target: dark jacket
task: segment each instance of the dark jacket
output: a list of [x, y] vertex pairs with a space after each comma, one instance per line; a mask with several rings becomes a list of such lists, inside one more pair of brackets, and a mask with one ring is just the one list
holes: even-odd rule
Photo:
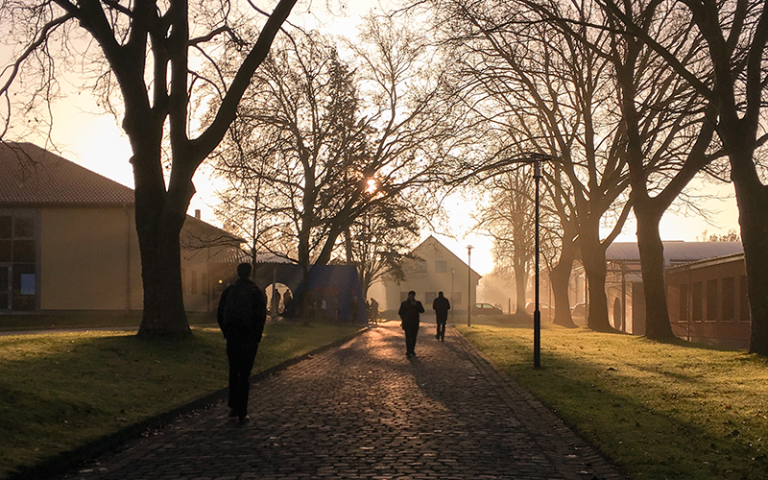
[[415, 301], [413, 304], [407, 300], [402, 302], [400, 307], [398, 313], [402, 321], [402, 325], [404, 328], [409, 327], [418, 326], [420, 318], [420, 313], [424, 313], [424, 307], [420, 301]]
[[266, 296], [254, 282], [248, 279], [238, 279], [234, 284], [227, 287], [222, 294], [217, 311], [217, 321], [227, 340], [242, 343], [260, 342], [266, 320], [267, 310]]
[[449, 300], [444, 296], [439, 296], [434, 299], [432, 307], [436, 312], [441, 313], [446, 313], [451, 308]]

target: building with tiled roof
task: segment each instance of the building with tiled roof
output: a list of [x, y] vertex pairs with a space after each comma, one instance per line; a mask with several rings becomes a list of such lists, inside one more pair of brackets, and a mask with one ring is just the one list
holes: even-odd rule
[[102, 176], [31, 143], [0, 143], [0, 170], [3, 174], [0, 178], [0, 204], [5, 206], [60, 205], [96, 206], [132, 204], [134, 200], [134, 193], [132, 189]]
[[[722, 330], [716, 323], [720, 318], [728, 318], [726, 305], [737, 304], [742, 306], [738, 312], [748, 321], [748, 309], [743, 307], [746, 286], [744, 282], [743, 247], [741, 242], [700, 242], [664, 241], [664, 264], [666, 271], [667, 300], [673, 330], [677, 336], [691, 340], [734, 346], [735, 339], [744, 340], [745, 325], [735, 325], [740, 328]], [[608, 300], [609, 321], [614, 328], [628, 333], [645, 335], [645, 300], [638, 246], [636, 242], [615, 242], [606, 249], [607, 272], [606, 289]], [[586, 302], [583, 268], [577, 268], [575, 274], [573, 290], [576, 294], [576, 303]], [[688, 285], [689, 272], [706, 273], [708, 293], [702, 289], [702, 281], [697, 280]], [[709, 325], [697, 330], [701, 310], [706, 303], [709, 309]], [[573, 317], [577, 323], [584, 325], [585, 319]], [[740, 288], [733, 288], [734, 281]], [[730, 279], [721, 284], [726, 277]], [[681, 327], [684, 323], [685, 331]]]
[[405, 259], [404, 266], [405, 279], [399, 280], [387, 277], [372, 287], [369, 295], [378, 301], [382, 311], [396, 311], [407, 296], [407, 292], [413, 289], [416, 293], [416, 299], [422, 301], [427, 312], [431, 312], [432, 303], [441, 290], [449, 300], [452, 307], [452, 314], [466, 315], [468, 305], [474, 305], [477, 299], [476, 290], [481, 276], [435, 238], [431, 235], [411, 251], [413, 258]]
[[[673, 241], [663, 241], [665, 266], [678, 265], [695, 261], [739, 253], [743, 253], [743, 247], [741, 242], [695, 242]], [[639, 265], [640, 257], [637, 242], [613, 242], [606, 250], [606, 261], [613, 262], [631, 263], [635, 262]]]
[[[91, 311], [133, 312], [142, 310], [143, 301], [140, 259], [134, 214], [134, 190], [95, 173], [32, 143], [0, 143], [0, 314], [31, 312], [57, 313]], [[229, 251], [238, 249], [240, 239], [189, 215], [182, 231], [182, 274], [186, 307], [189, 312], [212, 311], [219, 279], [209, 275], [209, 258], [224, 255]]]

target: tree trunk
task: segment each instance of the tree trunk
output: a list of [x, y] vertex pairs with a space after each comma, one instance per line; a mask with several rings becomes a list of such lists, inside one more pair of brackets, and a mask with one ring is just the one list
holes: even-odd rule
[[675, 338], [670, 324], [667, 301], [665, 281], [665, 269], [663, 251], [663, 245], [659, 231], [661, 216], [643, 204], [643, 200], [650, 201], [649, 197], [638, 196], [634, 206], [634, 210], [637, 221], [637, 237], [645, 299], [646, 315], [646, 336], [651, 339], [660, 340]]
[[516, 304], [515, 315], [527, 315], [526, 308], [525, 310], [527, 300], [526, 295], [528, 279], [528, 273], [525, 267], [525, 262], [521, 263], [516, 260], [514, 265], [515, 281]]
[[184, 305], [182, 288], [179, 233], [180, 229], [165, 225], [158, 225], [155, 233], [145, 232], [139, 235], [141, 258], [144, 299], [143, 317], [138, 333], [140, 337], [183, 338], [191, 336]]
[[605, 250], [601, 244], [596, 234], [590, 239], [591, 235], [587, 236], [582, 234], [581, 242], [582, 258], [588, 282], [589, 299], [588, 322], [588, 327], [593, 330], [604, 332], [613, 331], [608, 318], [607, 296], [605, 290], [607, 268], [606, 263]]
[[571, 316], [570, 303], [568, 293], [570, 278], [575, 257], [575, 245], [570, 241], [564, 240], [559, 261], [557, 265], [551, 269], [550, 278], [554, 299], [555, 313], [554, 323], [561, 326], [569, 328], [577, 328]]
[[134, 111], [128, 108], [123, 126], [129, 137], [134, 154], [131, 159], [133, 168], [135, 188], [135, 219], [140, 252], [143, 287], [143, 315], [137, 336], [148, 338], [182, 338], [191, 336], [183, 300], [181, 273], [180, 233], [186, 218], [186, 210], [194, 191], [191, 179], [192, 171], [185, 178], [178, 170], [173, 174], [166, 193], [161, 156], [161, 129], [150, 119], [143, 118]]
[[739, 220], [745, 257], [748, 294], [751, 316], [751, 325], [750, 352], [768, 356], [768, 283], [765, 272], [768, 272], [768, 249], [764, 246], [768, 236], [768, 188], [760, 182], [753, 160], [754, 148], [748, 148], [753, 143], [734, 135], [735, 141], [730, 145], [729, 154], [739, 213]]
[[[193, 193], [182, 188], [172, 188], [166, 193], [163, 187], [146, 182], [136, 166], [138, 162], [134, 162], [134, 167], [136, 182], [135, 198], [136, 208], [136, 225], [140, 251], [144, 297], [143, 315], [138, 335], [142, 337], [159, 337], [182, 338], [191, 335], [184, 306], [181, 273], [181, 262], [180, 233], [186, 218], [186, 208]], [[188, 188], [192, 188], [190, 179]]]

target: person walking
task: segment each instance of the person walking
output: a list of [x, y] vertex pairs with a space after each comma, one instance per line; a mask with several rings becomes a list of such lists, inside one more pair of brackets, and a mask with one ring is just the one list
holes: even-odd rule
[[401, 319], [401, 326], [405, 333], [406, 347], [406, 356], [409, 358], [415, 356], [415, 348], [419, 327], [420, 317], [420, 313], [424, 313], [424, 308], [421, 302], [415, 299], [415, 291], [409, 291], [407, 298], [400, 306], [398, 313]]
[[437, 324], [436, 339], [444, 341], [445, 331], [448, 315], [448, 311], [451, 308], [449, 300], [445, 297], [442, 291], [440, 291], [435, 299], [434, 299], [432, 307], [435, 311]]
[[278, 289], [273, 285], [272, 295], [271, 299], [270, 310], [272, 321], [276, 320], [279, 314], [280, 310], [281, 295]]
[[226, 349], [229, 365], [229, 392], [228, 405], [230, 409], [229, 417], [237, 417], [242, 425], [250, 420], [247, 412], [251, 373], [267, 317], [267, 299], [263, 291], [250, 279], [252, 268], [249, 263], [240, 263], [237, 268], [238, 280], [223, 291], [217, 310], [217, 320], [226, 340]]
[[354, 325], [357, 321], [359, 316], [359, 301], [357, 296], [353, 296], [349, 306], [351, 314], [352, 325], [353, 323]]
[[370, 303], [370, 319], [373, 324], [376, 325], [378, 324], [378, 316], [379, 312], [378, 311], [379, 305], [377, 301], [373, 298], [371, 298]]

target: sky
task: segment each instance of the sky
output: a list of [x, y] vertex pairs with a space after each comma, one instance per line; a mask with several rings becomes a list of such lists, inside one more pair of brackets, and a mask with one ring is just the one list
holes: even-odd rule
[[[83, 91], [75, 80], [61, 83], [68, 91], [65, 99], [54, 104], [52, 109], [54, 118], [52, 139], [62, 156], [100, 174], [132, 188], [133, 180], [129, 159], [131, 155], [130, 146], [116, 119], [102, 110], [88, 91]], [[715, 185], [697, 180], [692, 191], [708, 195], [712, 198], [696, 200], [697, 205], [712, 212], [710, 220], [705, 219], [695, 212], [668, 212], [661, 221], [661, 235], [664, 240], [695, 241], [711, 234], [725, 234], [731, 229], [739, 231], [737, 210], [732, 186], [727, 184]], [[476, 209], [475, 201], [457, 195], [445, 201], [446, 217], [450, 218], [450, 224], [437, 224], [435, 230], [424, 230], [423, 239], [432, 234], [462, 260], [467, 260], [467, 245], [473, 245], [471, 267], [483, 275], [493, 269], [490, 239], [475, 231], [472, 216]], [[193, 197], [189, 210], [190, 215], [199, 208], [203, 220], [213, 224], [218, 223], [213, 210], [216, 200], [214, 188], [204, 164], [194, 178], [198, 193]], [[336, 16], [326, 28], [336, 33], [352, 31], [362, 14], [366, 13], [376, 2], [360, 0], [346, 3], [347, 16]], [[293, 12], [289, 21], [310, 27], [316, 19], [306, 15], [306, 5]], [[634, 222], [629, 221], [617, 241], [636, 242]], [[47, 148], [42, 138], [24, 138]], [[607, 235], [609, 229], [605, 228], [602, 234]], [[0, 50], [0, 60], [5, 60]]]

